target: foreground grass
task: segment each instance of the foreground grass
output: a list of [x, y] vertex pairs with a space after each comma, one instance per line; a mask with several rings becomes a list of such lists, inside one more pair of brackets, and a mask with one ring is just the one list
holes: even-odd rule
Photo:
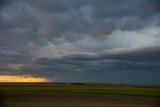
[[94, 94], [104, 94], [119, 95], [134, 96], [138, 96], [155, 97], [160, 97], [160, 87], [139, 87], [123, 86], [106, 86], [90, 85], [77, 86], [69, 85], [60, 85], [62, 86], [57, 86], [41, 87], [42, 86], [34, 87], [30, 86], [22, 87], [18, 86], [14, 87], [0, 87], [0, 92], [44, 92], [61, 93], [77, 93]]

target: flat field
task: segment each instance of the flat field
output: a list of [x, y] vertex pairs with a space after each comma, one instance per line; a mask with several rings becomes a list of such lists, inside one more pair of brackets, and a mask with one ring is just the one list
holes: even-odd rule
[[64, 84], [44, 83], [45, 84], [39, 83], [7, 83], [8, 84], [2, 83], [4, 84], [0, 84], [0, 107], [160, 107], [160, 87], [156, 86], [145, 86], [125, 85], [117, 85], [95, 84]]

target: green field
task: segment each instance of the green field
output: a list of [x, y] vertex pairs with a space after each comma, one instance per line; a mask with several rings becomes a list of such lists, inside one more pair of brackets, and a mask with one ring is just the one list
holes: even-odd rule
[[4, 84], [0, 84], [0, 107], [160, 107], [160, 102], [159, 104], [160, 98], [160, 87], [158, 86], [145, 86], [125, 85], [121, 85], [99, 84], [82, 84], [78, 85], [72, 84], [68, 84], [43, 83], [2, 83]]
[[102, 94], [119, 95], [133, 96], [156, 97], [160, 97], [160, 87], [150, 87], [132, 86], [128, 86], [110, 85], [66, 85], [62, 84], [64, 85], [52, 85], [40, 86], [42, 85], [32, 86], [33, 85], [29, 86], [8, 86], [10, 85], [6, 86], [0, 87], [0, 92], [33, 92], [43, 92], [60, 93], [76, 93], [93, 94]]

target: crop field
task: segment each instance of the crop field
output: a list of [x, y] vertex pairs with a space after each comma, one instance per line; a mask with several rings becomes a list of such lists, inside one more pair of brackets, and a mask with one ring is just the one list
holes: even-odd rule
[[32, 83], [19, 83], [13, 84], [9, 83], [11, 84], [0, 84], [0, 103], [1, 101], [0, 107], [53, 107], [160, 107], [159, 103], [160, 99], [160, 87], [158, 86], [145, 86], [117, 85], [95, 84], [54, 84], [48, 83], [44, 84]]

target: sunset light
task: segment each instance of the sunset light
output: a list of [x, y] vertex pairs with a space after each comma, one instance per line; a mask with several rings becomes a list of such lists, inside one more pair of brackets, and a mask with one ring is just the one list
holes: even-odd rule
[[3, 75], [1, 76], [0, 77], [0, 82], [48, 82], [50, 81], [46, 78], [39, 77], [25, 76], [11, 76]]

